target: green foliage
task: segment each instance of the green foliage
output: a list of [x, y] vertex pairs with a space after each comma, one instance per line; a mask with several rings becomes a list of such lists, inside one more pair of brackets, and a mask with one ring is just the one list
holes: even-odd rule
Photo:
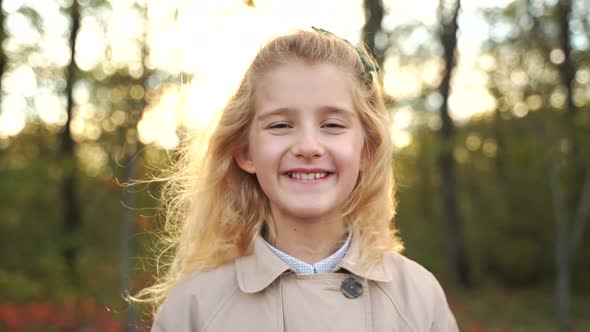
[[[104, 303], [119, 303], [121, 298], [118, 281], [121, 212], [124, 208], [121, 202], [121, 187], [113, 179], [89, 176], [77, 171], [78, 189], [82, 206], [82, 230], [69, 239], [63, 237], [59, 179], [66, 173], [60, 162], [50, 154], [39, 151], [53, 151], [52, 140], [44, 137], [50, 133], [30, 128], [31, 134], [22, 134], [11, 142], [11, 147], [2, 151], [0, 186], [0, 209], [3, 213], [0, 229], [0, 296], [3, 300], [20, 302], [47, 298], [58, 299], [67, 294], [87, 294]], [[82, 284], [78, 289], [64, 283], [66, 273], [62, 253], [67, 241], [73, 241], [82, 248], [78, 265]], [[152, 217], [155, 213], [153, 208], [139, 212], [134, 233], [149, 231]], [[157, 204], [148, 191], [139, 187], [137, 205], [128, 207], [136, 211], [142, 207], [154, 208]], [[144, 237], [136, 236], [131, 239], [135, 243], [134, 254], [139, 257], [144, 256]], [[30, 150], [33, 143], [36, 148]]]
[[[422, 91], [413, 100], [395, 100], [395, 106], [410, 106], [416, 110], [412, 143], [394, 155], [400, 212], [395, 219], [407, 248], [406, 254], [431, 270], [443, 281], [450, 279], [448, 255], [441, 197], [441, 181], [437, 166], [441, 152], [451, 152], [456, 163], [458, 201], [468, 257], [472, 266], [476, 289], [464, 293], [452, 291], [451, 302], [464, 331], [552, 331], [552, 295], [549, 289], [554, 283], [555, 215], [548, 179], [548, 155], [556, 155], [564, 190], [571, 194], [582, 181], [570, 157], [574, 146], [581, 161], [590, 161], [590, 101], [587, 76], [590, 71], [590, 49], [574, 45], [572, 56], [579, 73], [574, 84], [576, 95], [576, 113], [568, 116], [564, 110], [559, 67], [551, 61], [550, 51], [559, 47], [555, 6], [550, 2], [515, 1], [506, 7], [487, 10], [484, 15], [492, 31], [482, 50], [495, 64], [488, 70], [488, 87], [497, 104], [494, 111], [457, 126], [454, 141], [444, 146], [430, 120], [436, 117], [436, 107], [428, 99], [436, 88], [433, 82], [418, 79]], [[88, 71], [78, 73], [75, 86], [88, 93], [87, 103], [93, 107], [84, 123], [98, 128], [98, 134], [76, 137], [76, 156], [63, 160], [58, 159], [60, 125], [40, 125], [34, 116], [18, 137], [0, 140], [0, 288], [0, 305], [0, 329], [5, 328], [3, 317], [41, 317], [39, 322], [57, 312], [67, 312], [68, 328], [81, 327], [85, 322], [74, 322], [70, 309], [84, 302], [88, 322], [96, 318], [98, 330], [121, 327], [105, 317], [104, 306], [112, 308], [120, 320], [125, 308], [120, 289], [121, 213], [131, 207], [135, 214], [133, 244], [133, 290], [151, 281], [154, 270], [148, 245], [156, 238], [151, 233], [157, 211], [158, 187], [135, 186], [136, 204], [129, 207], [122, 205], [124, 151], [138, 139], [134, 129], [143, 110], [164, 82], [174, 80], [177, 76], [144, 66], [132, 76], [129, 68], [138, 64], [112, 64], [108, 54], [104, 61]], [[397, 56], [401, 66], [421, 66], [440, 57], [441, 49], [436, 40], [436, 27], [420, 22], [411, 22], [383, 32], [382, 41], [388, 56]], [[26, 65], [34, 70], [39, 87], [60, 93], [66, 85], [62, 67], [51, 63], [30, 60], [40, 55], [39, 46], [23, 43], [2, 52], [9, 60], [7, 70]], [[61, 180], [67, 174], [75, 174], [83, 229], [67, 239], [63, 234]], [[588, 224], [581, 245], [572, 256], [572, 287], [579, 292], [590, 290], [590, 229]], [[146, 180], [148, 169], [164, 167], [167, 152], [140, 145], [137, 178]], [[77, 266], [81, 283], [77, 285], [68, 284], [63, 249], [70, 242], [81, 247]], [[102, 0], [81, 1], [81, 14], [105, 25], [109, 17], [110, 3]], [[580, 332], [590, 325], [587, 298], [575, 295], [573, 310]], [[24, 5], [19, 10], [36, 32], [43, 32], [43, 13]], [[583, 29], [588, 36], [587, 7], [573, 12], [573, 32]], [[577, 197], [568, 194], [568, 216], [573, 219]], [[537, 28], [531, 15], [540, 20]], [[31, 96], [23, 99], [32, 104]]]
[[[554, 239], [554, 214], [548, 180], [545, 149], [536, 131], [531, 129], [536, 122], [543, 121], [543, 114], [534, 113], [527, 117], [499, 120], [483, 117], [458, 128], [454, 152], [457, 164], [459, 203], [468, 245], [467, 251], [475, 268], [474, 272], [480, 284], [492, 282], [501, 284], [507, 287], [527, 287], [537, 284], [549, 284], [553, 281]], [[441, 221], [440, 182], [436, 174], [436, 159], [441, 147], [437, 140], [436, 132], [421, 130], [416, 134], [414, 143], [396, 155], [400, 205], [397, 220], [407, 247], [407, 254], [435, 271], [444, 274], [446, 269], [444, 234], [445, 230]], [[588, 244], [584, 243], [574, 262], [574, 271], [588, 271]], [[575, 288], [585, 288], [587, 283], [576, 277]], [[570, 171], [564, 167], [563, 172], [566, 176]], [[583, 139], [590, 140], [588, 132]], [[551, 121], [561, 121], [557, 117]], [[583, 153], [588, 153], [585, 146]]]

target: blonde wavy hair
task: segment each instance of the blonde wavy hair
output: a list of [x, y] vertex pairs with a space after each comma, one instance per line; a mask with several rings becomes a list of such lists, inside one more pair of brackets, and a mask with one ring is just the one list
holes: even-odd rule
[[[196, 139], [190, 140], [179, 149], [179, 157], [166, 177], [161, 197], [164, 205], [165, 225], [159, 239], [163, 247], [158, 259], [158, 275], [155, 283], [139, 292], [132, 300], [151, 304], [155, 312], [176, 283], [191, 272], [209, 270], [252, 252], [254, 242], [265, 226], [269, 242], [273, 243], [275, 235], [269, 202], [254, 176], [240, 169], [234, 159], [234, 153], [247, 147], [249, 127], [253, 117], [253, 103], [257, 80], [270, 70], [292, 61], [302, 61], [306, 63], [326, 63], [336, 65], [353, 77], [353, 101], [364, 131], [363, 159], [367, 161], [360, 173], [357, 182], [344, 207], [343, 214], [347, 226], [360, 246], [360, 267], [367, 269], [380, 262], [385, 251], [399, 252], [404, 248], [392, 222], [396, 207], [389, 120], [389, 115], [383, 101], [381, 82], [375, 71], [366, 71], [365, 66], [376, 64], [365, 48], [355, 48], [346, 41], [326, 32], [299, 32], [275, 38], [259, 51], [243, 78], [237, 91], [222, 111], [217, 125], [209, 138], [207, 149], [202, 154], [198, 154], [200, 141]], [[164, 273], [160, 273], [160, 267], [164, 267]]]

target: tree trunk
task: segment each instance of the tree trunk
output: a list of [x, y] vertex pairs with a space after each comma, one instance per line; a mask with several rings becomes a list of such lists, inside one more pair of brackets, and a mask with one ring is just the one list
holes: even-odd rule
[[549, 175], [550, 187], [552, 195], [552, 201], [554, 209], [555, 227], [556, 237], [555, 256], [556, 272], [555, 289], [557, 316], [560, 331], [565, 332], [570, 331], [570, 321], [569, 317], [570, 307], [570, 259], [568, 251], [568, 219], [565, 206], [563, 205], [564, 199], [557, 161], [557, 157], [552, 154], [549, 161]]
[[[139, 6], [138, 10], [142, 11], [142, 15], [144, 18], [144, 31], [141, 43], [141, 58], [143, 70], [141, 77], [135, 81], [143, 87], [144, 95], [139, 104], [129, 109], [122, 136], [124, 175], [123, 183], [128, 183], [137, 179], [137, 170], [139, 166], [139, 154], [142, 148], [137, 129], [137, 125], [147, 104], [147, 81], [149, 77], [147, 62], [148, 53], [147, 40], [147, 34], [148, 28], [147, 24], [148, 4], [143, 7]], [[131, 272], [131, 262], [133, 243], [132, 241], [133, 237], [136, 215], [134, 211], [137, 200], [137, 196], [136, 191], [124, 187], [122, 201], [123, 201], [120, 240], [120, 288], [122, 292], [128, 294], [132, 292], [130, 270]], [[126, 310], [125, 324], [124, 331], [129, 332], [137, 331], [137, 312], [132, 302]]]
[[[553, 151], [548, 158], [550, 188], [554, 213], [556, 234], [555, 241], [555, 266], [556, 272], [555, 285], [556, 314], [560, 332], [571, 331], [570, 307], [571, 281], [571, 262], [581, 238], [590, 212], [590, 164], [586, 167], [581, 159], [578, 145], [576, 139], [576, 117], [577, 111], [573, 98], [573, 89], [576, 67], [571, 55], [571, 35], [569, 25], [572, 12], [572, 0], [560, 0], [557, 6], [557, 15], [560, 31], [559, 44], [565, 58], [558, 65], [561, 83], [566, 88], [565, 122], [570, 143], [570, 147], [568, 157], [571, 170], [567, 194], [563, 188], [558, 166], [558, 158]], [[533, 20], [533, 30], [548, 62], [551, 47], [544, 43], [540, 20], [529, 13]], [[553, 146], [554, 137], [549, 138], [545, 130], [544, 137], [546, 146]], [[570, 220], [568, 211], [576, 212], [573, 220], [573, 224], [570, 231]], [[527, 5], [531, 7], [530, 0]]]
[[364, 43], [372, 53], [380, 67], [383, 67], [383, 63], [386, 50], [378, 49], [375, 42], [375, 37], [382, 29], [382, 22], [384, 15], [384, 10], [382, 0], [364, 0], [365, 22], [362, 31], [362, 37]]
[[67, 102], [66, 106], [67, 118], [64, 128], [60, 135], [60, 149], [61, 159], [63, 163], [63, 175], [61, 192], [63, 215], [63, 219], [66, 243], [63, 249], [63, 255], [69, 279], [75, 285], [79, 283], [79, 278], [76, 265], [79, 252], [79, 242], [76, 238], [81, 227], [80, 208], [77, 193], [76, 163], [74, 153], [74, 142], [71, 136], [70, 127], [72, 118], [73, 102], [73, 86], [77, 69], [75, 62], [75, 53], [76, 39], [80, 25], [80, 20], [79, 5], [76, 0], [72, 2], [71, 11], [72, 24], [69, 41], [70, 51], [70, 62], [66, 70], [66, 96]]
[[460, 8], [460, 1], [456, 0], [450, 17], [445, 15], [442, 1], [439, 7], [440, 29], [440, 40], [444, 50], [444, 63], [443, 76], [439, 88], [443, 100], [440, 110], [441, 125], [440, 134], [443, 147], [439, 159], [439, 170], [441, 177], [441, 184], [444, 219], [446, 224], [449, 255], [452, 275], [454, 282], [461, 287], [467, 287], [471, 285], [469, 266], [465, 251], [462, 227], [458, 208], [454, 158], [453, 151], [454, 123], [449, 113], [448, 104], [452, 74], [456, 60], [457, 33], [458, 27], [458, 16]]
[[559, 186], [551, 191], [559, 196], [554, 201], [554, 207], [556, 211], [556, 247], [555, 251], [556, 269], [556, 290], [557, 318], [560, 332], [571, 331], [570, 310], [570, 296], [571, 260], [574, 253], [570, 250], [568, 229], [569, 225], [566, 211], [575, 211], [581, 192], [580, 180], [584, 174], [583, 166], [579, 159], [579, 149], [575, 135], [575, 117], [576, 111], [573, 99], [573, 88], [575, 73], [575, 67], [571, 56], [571, 52], [569, 24], [572, 5], [571, 0], [560, 0], [557, 6], [558, 17], [560, 30], [560, 47], [564, 54], [564, 61], [558, 65], [562, 85], [566, 88], [565, 121], [568, 132], [573, 131], [569, 139], [570, 143], [569, 158], [572, 171], [570, 177], [567, 195], [561, 189], [561, 184], [556, 158], [553, 159], [552, 174], [552, 187]]
[[565, 110], [566, 122], [570, 136], [569, 160], [571, 164], [572, 170], [569, 180], [569, 189], [567, 195], [567, 207], [571, 212], [576, 208], [583, 189], [580, 180], [584, 177], [585, 166], [581, 156], [580, 148], [576, 136], [577, 131], [576, 118], [578, 111], [574, 101], [574, 86], [576, 70], [576, 65], [572, 57], [571, 42], [571, 35], [569, 25], [572, 12], [572, 0], [561, 0], [558, 4], [558, 13], [560, 32], [560, 47], [564, 54], [564, 61], [558, 65], [561, 81], [566, 90], [566, 106]]

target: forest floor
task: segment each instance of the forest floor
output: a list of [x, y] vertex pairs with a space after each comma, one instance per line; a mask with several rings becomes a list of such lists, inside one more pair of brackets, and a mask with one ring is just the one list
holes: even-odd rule
[[[520, 290], [516, 291], [496, 288], [465, 291], [447, 290], [449, 303], [455, 315], [462, 332], [506, 332], [510, 331], [519, 332], [553, 332], [558, 330], [554, 305], [554, 295], [551, 289]], [[571, 309], [572, 332], [590, 331], [590, 294], [572, 293]]]
[[[465, 291], [445, 289], [449, 303], [462, 332], [554, 332], [559, 330], [555, 319], [554, 298], [552, 289], [516, 290], [508, 290], [500, 288], [488, 287]], [[45, 301], [30, 303], [0, 303], [0, 331], [61, 331], [65, 330], [117, 332], [123, 330], [123, 317], [125, 312], [116, 306], [112, 308], [98, 303], [93, 298], [81, 298], [74, 302], [54, 303]], [[572, 328], [570, 332], [590, 332], [590, 292], [573, 291], [571, 306]], [[151, 323], [146, 320], [141, 320], [138, 331], [147, 332]]]

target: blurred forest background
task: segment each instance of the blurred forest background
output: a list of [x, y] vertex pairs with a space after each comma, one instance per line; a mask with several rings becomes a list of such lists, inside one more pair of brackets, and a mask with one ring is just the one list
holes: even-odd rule
[[462, 331], [590, 331], [590, 103], [590, 0], [414, 1], [382, 0], [329, 1], [249, 0], [205, 1], [173, 0], [0, 0], [0, 77], [0, 331], [100, 331], [145, 330], [150, 321], [123, 301], [122, 294], [136, 291], [153, 280], [153, 253], [149, 250], [161, 221], [158, 214], [158, 184], [124, 188], [120, 185], [132, 179], [147, 179], [174, 160], [174, 149], [183, 137], [199, 134], [228, 97], [263, 41], [292, 27], [320, 26], [354, 43], [365, 42], [381, 64], [393, 121], [392, 138], [396, 146], [395, 163], [400, 205], [396, 220], [410, 256], [434, 272], [445, 288]]

